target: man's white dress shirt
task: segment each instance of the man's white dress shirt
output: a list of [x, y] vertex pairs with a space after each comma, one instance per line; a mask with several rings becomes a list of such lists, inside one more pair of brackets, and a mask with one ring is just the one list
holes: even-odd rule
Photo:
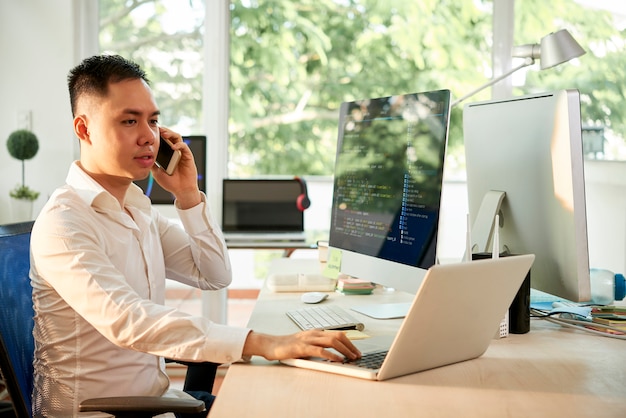
[[118, 201], [74, 163], [70, 168], [66, 185], [56, 190], [42, 210], [33, 227], [31, 242], [31, 276], [35, 314], [34, 336], [35, 340], [33, 411], [36, 416], [75, 416], [81, 400], [96, 397], [138, 395], [165, 395], [169, 387], [169, 381], [165, 373], [163, 357], [181, 360], [229, 363], [240, 359], [248, 330], [213, 323], [206, 318], [191, 316], [164, 305], [165, 277], [203, 289], [220, 289], [231, 283], [231, 272], [227, 249], [219, 229], [212, 218], [205, 201], [190, 210], [177, 210], [184, 229], [158, 213], [136, 185], [131, 185], [127, 193], [124, 211], [120, 207]]

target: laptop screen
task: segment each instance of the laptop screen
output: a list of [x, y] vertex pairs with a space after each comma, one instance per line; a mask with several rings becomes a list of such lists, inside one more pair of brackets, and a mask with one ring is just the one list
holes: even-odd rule
[[302, 193], [301, 184], [296, 179], [223, 179], [223, 205], [222, 228], [224, 232], [304, 232], [304, 221], [303, 212], [299, 210], [296, 204], [298, 196]]

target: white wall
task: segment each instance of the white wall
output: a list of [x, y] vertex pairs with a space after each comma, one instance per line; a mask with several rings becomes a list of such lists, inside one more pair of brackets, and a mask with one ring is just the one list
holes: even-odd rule
[[32, 129], [39, 139], [40, 147], [38, 154], [31, 160], [26, 161], [26, 184], [42, 194], [35, 203], [34, 214], [38, 213], [50, 193], [58, 186], [64, 182], [68, 167], [73, 158], [74, 139], [69, 101], [66, 84], [67, 73], [73, 64], [72, 0], [1, 0], [0, 5], [0, 48], [2, 59], [0, 67], [0, 223], [11, 222], [9, 190], [21, 182], [21, 162], [10, 157], [6, 148], [6, 141], [10, 133], [17, 128], [17, 111], [31, 110], [32, 120]]

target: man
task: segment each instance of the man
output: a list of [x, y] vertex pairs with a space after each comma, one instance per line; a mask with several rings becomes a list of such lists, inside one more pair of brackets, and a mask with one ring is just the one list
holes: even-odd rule
[[[197, 173], [192, 153], [178, 134], [159, 125], [159, 112], [144, 72], [137, 65], [118, 56], [89, 57], [69, 73], [68, 81], [75, 133], [80, 141], [80, 159], [71, 165], [65, 185], [54, 192], [35, 222], [31, 242], [31, 274], [35, 315], [35, 345], [33, 411], [36, 416], [74, 416], [82, 400], [94, 397], [129, 395], [165, 395], [170, 383], [164, 371], [163, 357], [184, 361], [206, 361], [226, 363], [256, 355], [272, 360], [306, 356], [321, 356], [338, 361], [342, 358], [324, 348], [333, 347], [348, 358], [356, 358], [361, 355], [343, 333], [315, 331], [283, 336], [273, 336], [213, 323], [202, 317], [193, 317], [163, 305], [166, 277], [203, 289], [221, 289], [231, 282], [231, 272], [227, 249], [220, 231], [208, 209], [205, 196], [197, 189]], [[132, 181], [147, 177], [150, 171], [161, 186], [173, 194], [183, 228], [160, 215]], [[171, 177], [154, 165], [160, 135], [171, 141], [183, 155]]]

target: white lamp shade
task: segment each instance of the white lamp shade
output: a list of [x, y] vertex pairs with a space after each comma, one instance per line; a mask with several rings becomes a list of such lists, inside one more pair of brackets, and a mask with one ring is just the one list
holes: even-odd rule
[[582, 47], [578, 44], [567, 30], [563, 29], [547, 35], [543, 37], [540, 44], [527, 44], [512, 47], [512, 57], [526, 58], [524, 62], [518, 66], [491, 80], [462, 97], [452, 102], [451, 107], [456, 105], [480, 91], [511, 75], [515, 71], [534, 63], [536, 59], [540, 59], [540, 70], [547, 69], [568, 61], [585, 53]]
[[584, 50], [576, 41], [568, 31], [564, 29], [549, 34], [542, 38], [540, 50], [540, 69], [545, 69], [550, 68], [585, 54]]

